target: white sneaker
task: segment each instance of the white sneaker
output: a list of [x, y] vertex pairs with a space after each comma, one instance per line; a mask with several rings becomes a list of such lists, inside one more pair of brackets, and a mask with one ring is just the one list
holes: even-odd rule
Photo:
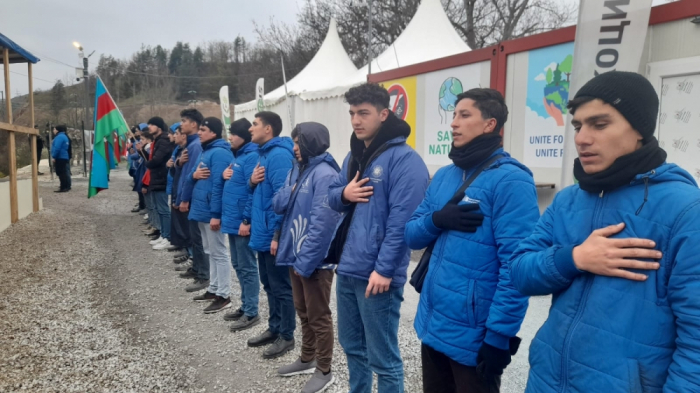
[[171, 246], [171, 244], [167, 239], [163, 239], [163, 241], [152, 246], [153, 250], [163, 250]]
[[149, 242], [150, 245], [155, 245], [163, 241], [165, 239], [161, 237], [158, 238]]
[[144, 214], [143, 218], [144, 220], [148, 220], [148, 214]]

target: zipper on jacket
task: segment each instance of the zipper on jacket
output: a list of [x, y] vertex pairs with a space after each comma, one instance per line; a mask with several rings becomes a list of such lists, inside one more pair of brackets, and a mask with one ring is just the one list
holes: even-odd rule
[[[566, 392], [568, 385], [568, 358], [573, 334], [577, 328], [585, 308], [593, 281], [595, 277], [591, 274], [586, 280], [585, 286], [578, 304], [577, 311], [573, 319], [570, 327], [564, 340], [564, 348], [562, 354], [562, 359], [561, 363], [562, 371], [562, 382], [560, 392]], [[601, 191], [594, 210], [594, 218], [592, 231], [596, 226], [600, 226], [604, 202], [604, 192]]]

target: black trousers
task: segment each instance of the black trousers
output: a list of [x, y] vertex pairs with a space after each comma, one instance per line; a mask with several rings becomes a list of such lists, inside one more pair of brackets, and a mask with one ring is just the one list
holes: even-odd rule
[[60, 190], [67, 190], [71, 189], [71, 179], [69, 165], [69, 160], [61, 159], [55, 159], [55, 169], [56, 173], [59, 178], [60, 182]]
[[193, 246], [190, 237], [190, 227], [188, 217], [188, 213], [184, 213], [171, 207], [171, 230], [170, 234], [171, 236], [170, 240], [171, 244], [180, 248], [187, 248]]
[[475, 367], [466, 366], [456, 362], [450, 358], [426, 345], [421, 344], [421, 352], [423, 383], [423, 393], [500, 393], [500, 377], [490, 381], [483, 380], [478, 374]]
[[145, 198], [142, 192], [140, 191], [137, 192], [138, 195], [139, 205], [138, 204], [140, 210], [146, 209]]

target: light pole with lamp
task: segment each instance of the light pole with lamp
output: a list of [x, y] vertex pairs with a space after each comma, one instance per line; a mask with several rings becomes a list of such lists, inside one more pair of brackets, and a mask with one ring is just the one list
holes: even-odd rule
[[[96, 52], [93, 50], [89, 55], [85, 56], [83, 48], [77, 41], [74, 41], [73, 44], [79, 51], [79, 58], [81, 58], [83, 63], [83, 78], [85, 86], [85, 110], [84, 119], [85, 120], [81, 121], [82, 127], [82, 136], [81, 136], [83, 147], [83, 177], [87, 177], [86, 152], [85, 129], [85, 124], [88, 124], [89, 108], [89, 85], [88, 62], [89, 57]], [[94, 129], [94, 123], [93, 126]]]

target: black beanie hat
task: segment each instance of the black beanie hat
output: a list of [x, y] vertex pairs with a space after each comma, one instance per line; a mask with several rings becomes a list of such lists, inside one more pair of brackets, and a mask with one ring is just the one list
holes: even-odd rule
[[644, 76], [633, 72], [612, 71], [600, 74], [589, 81], [577, 91], [575, 98], [590, 97], [599, 99], [612, 106], [625, 117], [632, 127], [642, 135], [644, 142], [648, 141], [653, 136], [656, 126], [659, 104], [659, 99], [653, 86]]
[[154, 125], [158, 127], [163, 131], [161, 132], [167, 132], [169, 129], [164, 120], [160, 117], [153, 117], [148, 120], [147, 124], [152, 125]]
[[217, 139], [222, 137], [223, 126], [222, 121], [215, 117], [206, 117], [203, 122], [202, 125], [208, 127], [211, 131], [217, 135]]
[[242, 118], [233, 122], [230, 127], [229, 130], [232, 135], [236, 135], [243, 139], [247, 143], [251, 141], [252, 137], [249, 130], [252, 125], [246, 118]]

